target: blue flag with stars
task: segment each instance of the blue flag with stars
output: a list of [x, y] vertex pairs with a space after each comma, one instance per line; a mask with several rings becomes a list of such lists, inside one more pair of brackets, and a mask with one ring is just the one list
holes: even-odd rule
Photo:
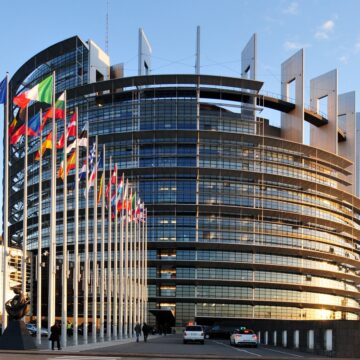
[[0, 85], [0, 104], [5, 104], [6, 102], [7, 80], [6, 76], [1, 82]]

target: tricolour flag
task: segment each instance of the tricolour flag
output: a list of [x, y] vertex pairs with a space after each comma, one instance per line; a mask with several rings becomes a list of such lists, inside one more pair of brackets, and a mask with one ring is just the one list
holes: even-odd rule
[[43, 156], [47, 148], [48, 149], [52, 149], [52, 132], [51, 130], [41, 145], [41, 147], [36, 154], [35, 159], [35, 160], [39, 160], [40, 158], [40, 150], [42, 155]]
[[79, 181], [82, 181], [86, 179], [87, 173], [87, 160], [85, 159], [79, 173]]
[[[65, 114], [65, 92], [63, 92], [56, 101], [55, 104], [55, 119], [63, 119]], [[43, 129], [46, 123], [47, 119], [52, 118], [53, 116], [53, 109], [52, 107], [48, 109], [43, 116], [43, 122], [41, 126], [41, 129]]]
[[22, 108], [26, 107], [30, 101], [37, 101], [46, 103], [50, 104], [52, 103], [53, 83], [53, 76], [51, 75], [29, 90], [22, 93], [17, 96], [13, 99], [14, 104]]
[[25, 124], [22, 124], [12, 135], [10, 139], [10, 144], [14, 145], [15, 144], [20, 140], [23, 135], [25, 135]]
[[99, 186], [98, 195], [97, 201], [97, 205], [98, 205], [101, 199], [102, 195], [103, 188], [104, 178], [105, 172], [102, 173], [104, 174], [102, 174]]
[[[67, 162], [66, 176], [68, 176], [69, 172], [76, 167], [76, 152], [74, 152], [68, 157]], [[64, 164], [62, 160], [58, 173], [58, 176], [64, 180], [64, 175], [65, 177], [64, 170]]]
[[15, 117], [9, 126], [8, 133], [9, 137], [11, 137], [14, 132], [15, 128], [17, 124], [17, 120]]
[[5, 77], [0, 83], [0, 104], [4, 104], [6, 103], [7, 93], [7, 78]]

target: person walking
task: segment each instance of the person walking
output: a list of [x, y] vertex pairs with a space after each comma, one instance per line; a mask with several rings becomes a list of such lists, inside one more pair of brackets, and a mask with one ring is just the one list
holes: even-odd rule
[[139, 342], [139, 338], [141, 334], [141, 325], [138, 323], [137, 323], [134, 329], [135, 330], [136, 338], [136, 342]]
[[54, 322], [56, 323], [50, 328], [51, 333], [49, 339], [52, 343], [52, 350], [54, 350], [55, 341], [57, 342], [57, 346], [58, 350], [61, 350], [60, 343], [61, 328], [58, 322]]
[[147, 340], [149, 333], [150, 330], [148, 325], [145, 323], [144, 322], [142, 329], [142, 330], [144, 337], [144, 342], [147, 342]]

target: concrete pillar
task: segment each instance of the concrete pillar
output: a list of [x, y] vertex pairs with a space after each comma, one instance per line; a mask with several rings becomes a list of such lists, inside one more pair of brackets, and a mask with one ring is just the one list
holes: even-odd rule
[[261, 331], [259, 331], [257, 333], [258, 341], [259, 345], [261, 342]]
[[282, 345], [283, 347], [287, 347], [287, 330], [283, 330], [282, 333]]
[[299, 347], [299, 338], [300, 338], [299, 334], [299, 330], [294, 330], [293, 339], [293, 344], [295, 349], [298, 349]]
[[327, 351], [332, 351], [333, 349], [333, 330], [331, 329], [326, 329], [324, 335], [324, 350]]
[[[298, 142], [303, 144], [304, 122], [304, 50], [302, 49], [281, 64], [281, 93], [282, 99], [290, 102], [295, 101], [295, 108], [291, 111], [287, 113], [281, 113], [281, 136], [285, 139]], [[295, 99], [289, 99], [289, 85], [295, 80]]]
[[336, 154], [338, 153], [338, 82], [337, 69], [329, 72], [311, 80], [310, 83], [310, 104], [313, 110], [317, 112], [319, 111], [319, 100], [327, 96], [327, 116], [328, 124], [320, 127], [311, 126], [310, 135], [310, 145]]
[[269, 338], [268, 333], [268, 331], [265, 331], [264, 336], [264, 344], [267, 345], [268, 345]]
[[256, 78], [256, 66], [257, 44], [257, 37], [256, 33], [254, 33], [243, 50], [241, 54], [241, 77], [249, 78], [251, 80], [255, 80]]
[[343, 175], [341, 176], [352, 185], [348, 186], [341, 186], [341, 188], [353, 194], [357, 193], [356, 192], [356, 155], [357, 151], [356, 126], [355, 96], [355, 92], [351, 91], [351, 92], [340, 94], [338, 98], [338, 123], [339, 129], [345, 133], [346, 140], [338, 143], [338, 154], [343, 157], [353, 162], [353, 165], [347, 168], [352, 174], [348, 176]]
[[309, 350], [313, 350], [314, 348], [314, 330], [308, 330], [307, 335], [307, 347]]
[[273, 333], [273, 345], [276, 346], [277, 346], [277, 333], [276, 329]]

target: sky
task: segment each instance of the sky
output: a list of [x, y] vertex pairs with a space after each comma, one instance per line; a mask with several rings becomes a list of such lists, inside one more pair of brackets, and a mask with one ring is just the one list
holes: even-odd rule
[[[36, 53], [57, 42], [77, 34], [84, 40], [92, 39], [105, 49], [107, 2], [108, 6], [108, 50], [112, 64], [124, 62], [125, 76], [137, 75], [138, 28], [143, 27], [153, 49], [152, 74], [177, 73], [194, 73], [196, 26], [201, 26], [201, 73], [228, 76], [240, 76], [241, 52], [253, 33], [258, 33], [258, 62], [257, 79], [264, 82], [263, 90], [280, 95], [280, 64], [301, 48], [305, 48], [305, 102], [309, 104], [309, 89], [310, 79], [337, 68], [339, 93], [355, 90], [360, 94], [360, 28], [359, 23], [360, 1], [355, 0], [235, 0], [100, 0], [0, 0], [0, 81], [9, 72], [10, 76], [25, 62]], [[271, 123], [278, 124], [278, 115], [269, 113]], [[3, 121], [0, 121], [0, 132], [3, 133]], [[355, 109], [360, 112], [360, 99]], [[0, 151], [0, 164], [4, 163]], [[0, 181], [3, 172], [0, 168]]]

